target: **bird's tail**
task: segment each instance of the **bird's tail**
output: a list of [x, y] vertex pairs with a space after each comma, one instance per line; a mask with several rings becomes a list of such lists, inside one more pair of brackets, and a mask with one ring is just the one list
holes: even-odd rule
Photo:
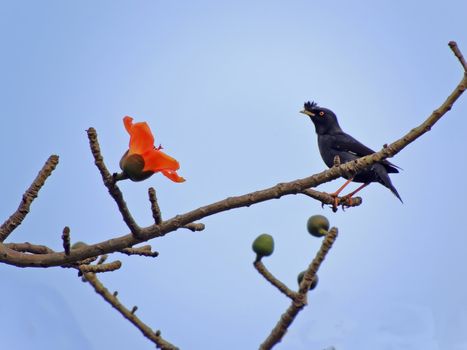
[[[402, 204], [403, 202], [403, 201], [400, 196], [398, 192], [391, 182], [390, 180], [389, 180], [389, 184], [385, 184], [386, 187], [390, 189], [393, 194], [401, 201]], [[389, 176], [388, 178], [389, 179]]]
[[391, 190], [392, 193], [403, 203], [403, 202], [398, 192], [392, 183], [390, 178], [386, 170], [383, 166], [379, 164], [374, 164], [376, 165], [374, 169], [381, 181], [380, 182], [386, 187]]

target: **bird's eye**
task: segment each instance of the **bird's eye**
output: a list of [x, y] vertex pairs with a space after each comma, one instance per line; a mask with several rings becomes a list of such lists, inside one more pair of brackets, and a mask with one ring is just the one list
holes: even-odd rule
[[324, 116], [325, 112], [324, 114], [324, 111], [320, 111], [319, 114], [320, 116]]

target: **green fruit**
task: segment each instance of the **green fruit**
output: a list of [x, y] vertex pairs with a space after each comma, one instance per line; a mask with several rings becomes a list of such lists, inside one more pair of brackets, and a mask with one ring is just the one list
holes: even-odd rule
[[252, 245], [252, 248], [259, 258], [261, 258], [265, 256], [269, 256], [273, 253], [274, 249], [274, 241], [272, 236], [268, 234], [260, 234], [254, 241]]
[[75, 243], [71, 246], [71, 249], [79, 249], [87, 246], [87, 244], [81, 241], [79, 241]]
[[152, 171], [143, 171], [145, 164], [144, 158], [138, 154], [134, 154], [128, 155], [128, 150], [123, 156], [120, 161], [120, 166], [123, 172], [133, 181], [142, 181], [148, 178], [155, 173]]
[[310, 234], [316, 237], [322, 237], [326, 235], [330, 225], [328, 219], [325, 217], [321, 215], [314, 215], [309, 218], [307, 222], [307, 229]]
[[[317, 275], [314, 275], [312, 282], [310, 286], [309, 290], [313, 290], [317, 285], [319, 280]], [[304, 275], [306, 271], [301, 271], [297, 277], [298, 284], [300, 285], [300, 284], [303, 279]]]

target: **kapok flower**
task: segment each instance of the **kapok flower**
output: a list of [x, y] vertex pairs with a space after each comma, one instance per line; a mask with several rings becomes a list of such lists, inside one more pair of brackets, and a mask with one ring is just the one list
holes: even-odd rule
[[133, 123], [133, 118], [126, 116], [123, 119], [124, 125], [130, 136], [129, 149], [123, 156], [120, 161], [120, 167], [124, 173], [129, 178], [134, 181], [141, 181], [147, 179], [155, 173], [160, 172], [174, 182], [185, 182], [184, 178], [179, 176], [176, 171], [180, 168], [178, 161], [161, 151], [162, 147], [160, 146], [156, 148], [154, 145], [154, 137], [149, 127], [146, 122]]

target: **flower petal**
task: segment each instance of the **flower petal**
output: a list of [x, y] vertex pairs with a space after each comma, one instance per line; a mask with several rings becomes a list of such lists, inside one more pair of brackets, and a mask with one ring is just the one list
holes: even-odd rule
[[181, 183], [182, 182], [186, 181], [184, 178], [179, 176], [176, 172], [177, 171], [168, 170], [164, 170], [160, 172], [167, 177], [171, 180], [175, 182]]
[[124, 124], [125, 128], [130, 135], [131, 135], [131, 130], [133, 123], [132, 124], [133, 118], [129, 116], [125, 116], [123, 119]]
[[140, 122], [132, 124], [133, 118], [127, 116], [123, 119], [125, 127], [127, 131], [130, 135], [129, 150], [129, 154], [141, 154], [148, 152], [154, 148], [154, 138], [150, 129], [146, 122]]
[[179, 169], [179, 165], [178, 161], [163, 152], [153, 148], [150, 152], [143, 154], [144, 162], [145, 160], [145, 165], [143, 171], [151, 171], [156, 172], [164, 170], [170, 170], [174, 171]]

